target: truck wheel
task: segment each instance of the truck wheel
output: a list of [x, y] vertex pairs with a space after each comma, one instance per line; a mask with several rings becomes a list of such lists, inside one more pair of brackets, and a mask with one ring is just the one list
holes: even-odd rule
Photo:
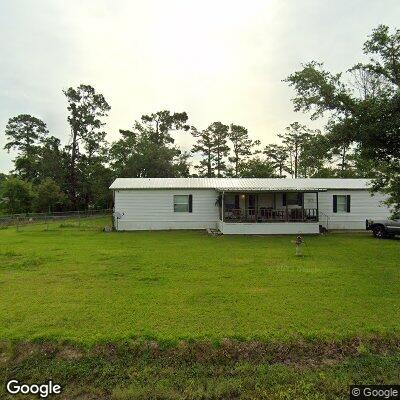
[[381, 239], [385, 237], [386, 236], [386, 232], [384, 226], [380, 225], [373, 227], [373, 234], [375, 238], [377, 238]]

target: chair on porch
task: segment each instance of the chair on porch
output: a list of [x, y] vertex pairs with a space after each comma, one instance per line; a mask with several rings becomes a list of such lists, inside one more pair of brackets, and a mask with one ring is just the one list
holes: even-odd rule
[[289, 217], [289, 221], [303, 221], [304, 217], [303, 214], [303, 210], [300, 208], [293, 208], [291, 209], [290, 210]]
[[231, 219], [235, 221], [240, 221], [242, 217], [242, 210], [239, 208], [233, 208], [231, 211]]
[[249, 208], [247, 211], [246, 219], [250, 222], [256, 222], [256, 212], [255, 208]]

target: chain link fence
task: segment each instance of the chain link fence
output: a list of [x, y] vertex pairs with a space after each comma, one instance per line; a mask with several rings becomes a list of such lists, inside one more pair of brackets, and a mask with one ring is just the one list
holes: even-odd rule
[[44, 227], [44, 229], [71, 228], [91, 229], [98, 228], [103, 228], [107, 226], [112, 227], [112, 209], [103, 209], [101, 210], [71, 211], [42, 213], [28, 213], [5, 215], [0, 215], [0, 229], [14, 228], [18, 230], [26, 229], [30, 227]]

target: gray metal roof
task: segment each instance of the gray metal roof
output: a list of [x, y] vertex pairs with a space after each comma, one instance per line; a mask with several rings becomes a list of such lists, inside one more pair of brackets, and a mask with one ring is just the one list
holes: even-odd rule
[[221, 191], [274, 191], [278, 190], [287, 191], [312, 191], [332, 189], [368, 189], [370, 179], [336, 179], [302, 178], [297, 179], [285, 178], [117, 178], [110, 187], [110, 189], [215, 189]]

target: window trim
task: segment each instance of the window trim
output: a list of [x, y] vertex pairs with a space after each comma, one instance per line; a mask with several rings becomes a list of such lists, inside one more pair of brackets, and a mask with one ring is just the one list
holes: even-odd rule
[[[333, 195], [333, 213], [345, 214], [351, 212], [351, 195], [345, 194], [339, 194], [337, 195]], [[345, 197], [345, 203], [340, 205], [343, 206], [344, 204], [344, 209], [339, 210], [338, 206], [339, 204], [338, 200], [339, 196], [341, 198]]]
[[[190, 194], [176, 194], [174, 195], [173, 196], [173, 212], [176, 213], [192, 213], [192, 195]], [[178, 202], [176, 201], [176, 197], [186, 197], [186, 202]], [[183, 206], [181, 205], [187, 206], [187, 209], [183, 210], [178, 210], [176, 209], [176, 205], [178, 205]]]

